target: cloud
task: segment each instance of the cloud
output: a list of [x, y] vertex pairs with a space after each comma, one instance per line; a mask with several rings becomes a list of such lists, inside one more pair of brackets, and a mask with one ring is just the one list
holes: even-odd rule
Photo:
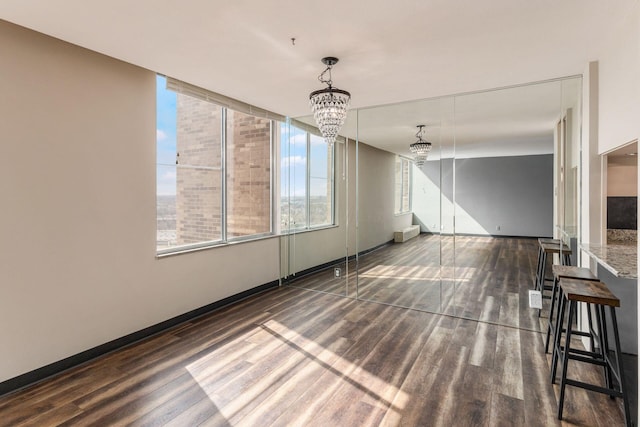
[[157, 135], [156, 133], [157, 141], [162, 141], [166, 139], [167, 138], [167, 134], [162, 130], [161, 129], [157, 129]]
[[302, 146], [306, 146], [306, 133], [301, 133], [297, 132], [292, 134], [289, 138], [289, 143], [292, 145]]
[[319, 145], [326, 146], [328, 145], [326, 141], [323, 137], [312, 134], [311, 133], [311, 137], [310, 141], [311, 145], [317, 146]]
[[306, 156], [301, 156], [297, 155], [299, 156], [291, 156], [282, 158], [281, 164], [281, 168], [284, 168], [292, 166], [301, 165], [305, 165], [306, 163]]
[[157, 195], [176, 195], [176, 172], [175, 167], [173, 168], [167, 169], [167, 167], [158, 167], [157, 172]]
[[174, 171], [167, 171], [162, 175], [161, 179], [166, 180], [175, 180], [177, 176], [175, 169]]

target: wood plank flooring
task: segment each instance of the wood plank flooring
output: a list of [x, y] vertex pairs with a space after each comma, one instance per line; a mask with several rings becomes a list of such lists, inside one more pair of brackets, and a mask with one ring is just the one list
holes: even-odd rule
[[526, 329], [537, 330], [546, 327], [546, 322], [541, 324], [536, 311], [528, 309], [528, 291], [532, 286], [537, 257], [537, 240], [522, 238], [502, 238], [467, 236], [443, 236], [423, 234], [402, 244], [393, 244], [359, 257], [358, 264], [350, 261], [347, 278], [335, 279], [332, 268], [293, 281], [292, 285], [314, 290], [349, 296], [403, 307], [502, 324]]
[[[618, 401], [580, 389], [568, 388], [563, 423], [556, 419], [558, 389], [549, 382], [549, 357], [544, 354], [542, 333], [533, 330], [402, 308], [291, 287], [282, 287], [253, 297], [96, 360], [21, 391], [0, 398], [0, 426], [106, 425], [179, 426], [486, 426], [622, 425], [623, 417]], [[485, 301], [476, 305], [455, 301], [456, 312], [469, 313], [492, 320], [516, 316], [521, 327], [520, 299], [482, 289]], [[469, 263], [488, 262], [495, 264], [495, 275], [516, 280], [520, 274], [501, 270], [512, 264], [498, 253], [484, 256], [484, 261], [469, 259]], [[599, 379], [601, 371], [577, 366], [570, 368], [582, 379]], [[395, 294], [400, 301], [408, 301], [409, 290]], [[522, 263], [531, 264], [531, 256], [522, 254]], [[494, 286], [495, 278], [481, 281], [487, 286]]]

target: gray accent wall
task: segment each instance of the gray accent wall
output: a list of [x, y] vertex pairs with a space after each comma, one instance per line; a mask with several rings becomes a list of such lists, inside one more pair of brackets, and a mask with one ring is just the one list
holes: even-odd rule
[[[423, 231], [437, 232], [439, 227], [443, 233], [471, 234], [539, 237], [553, 235], [553, 154], [543, 155], [481, 158], [455, 159], [455, 175], [453, 158], [429, 162], [420, 170], [414, 170], [413, 205], [417, 222], [421, 224]], [[452, 220], [455, 214], [455, 228]]]

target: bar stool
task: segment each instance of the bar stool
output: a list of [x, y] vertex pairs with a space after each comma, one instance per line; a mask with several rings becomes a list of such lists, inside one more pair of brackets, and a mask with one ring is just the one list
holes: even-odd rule
[[[558, 352], [562, 362], [562, 373], [558, 406], [558, 420], [562, 419], [566, 385], [583, 388], [592, 391], [606, 394], [612, 397], [621, 397], [623, 401], [625, 419], [627, 427], [632, 425], [629, 404], [624, 382], [623, 367], [615, 308], [620, 306], [620, 301], [608, 288], [605, 284], [599, 281], [577, 279], [561, 278], [559, 282], [561, 297], [559, 315], [556, 327], [555, 345], [554, 352]], [[579, 302], [588, 303], [594, 305], [598, 324], [598, 340], [600, 352], [571, 348], [571, 337], [576, 333], [573, 329], [573, 321], [577, 319], [576, 309]], [[604, 367], [606, 387], [567, 378], [568, 363], [569, 359]], [[605, 311], [608, 306], [613, 331], [616, 360], [615, 365], [610, 357], [607, 333], [607, 323]], [[566, 328], [565, 345], [561, 347], [561, 337], [564, 317], [567, 306], [569, 311]], [[555, 377], [557, 359], [552, 368], [552, 381]], [[620, 389], [615, 387], [613, 380], [614, 376]]]
[[545, 277], [546, 271], [547, 255], [559, 254], [561, 257], [561, 265], [571, 265], [570, 256], [572, 253], [571, 249], [564, 243], [560, 244], [553, 243], [539, 242], [540, 249], [540, 260], [536, 277], [535, 289], [542, 293], [546, 290], [552, 290], [551, 286], [545, 286], [545, 281], [553, 281], [553, 279]]
[[534, 284], [534, 289], [538, 288], [537, 284], [539, 279], [541, 262], [542, 262], [543, 254], [542, 244], [545, 243], [555, 244], [559, 245], [563, 242], [559, 239], [547, 238], [538, 238], [539, 247], [537, 261], [536, 272], [536, 276]]
[[[563, 280], [567, 283], [573, 280], [579, 282], [584, 281], [583, 283], [595, 282], [602, 283], [597, 280], [591, 280], [568, 278], [560, 278], [557, 289], [558, 295], [558, 307], [556, 311], [556, 320], [554, 323], [554, 342], [552, 351], [551, 374], [551, 383], [555, 384], [557, 368], [557, 364], [561, 357], [562, 344], [561, 344], [562, 334], [567, 332], [564, 326], [564, 317], [566, 313], [566, 297], [563, 293], [563, 289], [561, 285]], [[595, 354], [595, 337], [600, 338], [593, 327], [593, 323], [591, 313], [591, 304], [587, 302], [588, 314], [588, 326], [587, 331], [580, 331], [572, 330], [572, 335], [577, 335], [590, 338], [591, 352], [584, 353], [583, 350], [573, 349], [574, 352], [583, 353], [589, 355]], [[600, 347], [605, 349], [608, 353], [607, 329], [599, 329], [603, 331], [602, 336], [605, 340]], [[596, 310], [597, 323], [599, 328], [601, 323], [600, 314], [600, 310]], [[580, 286], [579, 283], [574, 283], [574, 286]], [[605, 375], [609, 374], [605, 369]]]
[[[558, 299], [559, 289], [559, 280], [562, 278], [567, 278], [580, 279], [588, 281], [598, 281], [598, 278], [587, 268], [571, 266], [557, 265], [553, 265], [552, 270], [554, 279], [551, 296], [551, 304], [548, 317], [548, 325], [545, 343], [545, 353], [549, 353], [550, 336], [555, 333], [556, 323], [560, 306], [559, 299], [556, 307], [556, 300]], [[589, 303], [587, 307], [588, 320], [590, 328], [592, 327], [591, 311]], [[591, 347], [593, 350], [593, 338], [591, 335]], [[554, 308], [556, 309], [554, 313]]]

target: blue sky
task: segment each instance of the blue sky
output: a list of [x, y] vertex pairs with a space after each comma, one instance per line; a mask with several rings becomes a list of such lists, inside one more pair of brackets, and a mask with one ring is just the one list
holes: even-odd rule
[[175, 165], [176, 159], [176, 95], [173, 91], [166, 90], [166, 79], [158, 74], [157, 79], [157, 162], [157, 195], [176, 195], [176, 169]]
[[281, 171], [281, 196], [286, 196], [288, 191], [287, 185], [287, 178], [291, 183], [291, 197], [303, 196], [306, 188], [306, 168], [307, 161], [311, 161], [311, 167], [310, 196], [316, 196], [326, 195], [327, 187], [326, 180], [328, 176], [327, 167], [327, 145], [323, 138], [311, 134], [310, 145], [310, 153], [307, 153], [306, 138], [306, 132], [292, 126], [290, 136], [287, 141], [287, 125], [281, 124], [281, 159], [280, 163]]
[[[307, 160], [306, 149], [306, 133], [294, 127], [290, 128], [291, 136], [287, 139], [287, 124], [281, 124], [281, 160], [280, 164], [281, 172], [281, 197], [285, 197], [290, 190], [292, 197], [300, 196], [304, 196], [306, 185], [306, 164]], [[286, 185], [290, 181], [290, 187]]]

